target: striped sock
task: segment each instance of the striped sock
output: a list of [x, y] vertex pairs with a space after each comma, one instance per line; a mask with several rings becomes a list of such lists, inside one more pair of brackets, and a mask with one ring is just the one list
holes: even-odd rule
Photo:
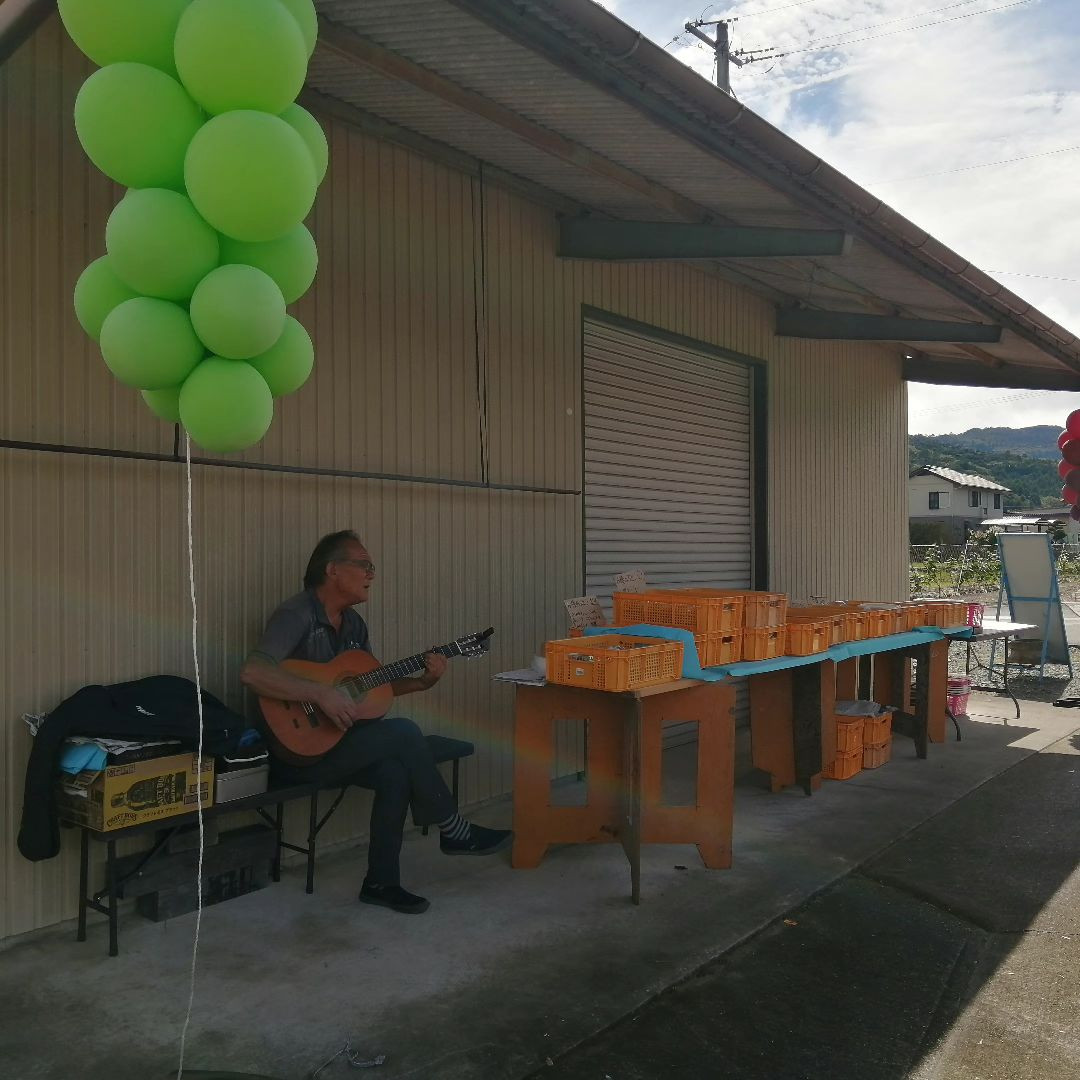
[[470, 823], [456, 813], [444, 821], [436, 824], [442, 836], [451, 840], [462, 840], [468, 837], [471, 827]]

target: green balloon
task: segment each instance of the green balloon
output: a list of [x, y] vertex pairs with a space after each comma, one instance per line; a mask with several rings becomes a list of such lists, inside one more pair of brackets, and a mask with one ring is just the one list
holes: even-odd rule
[[74, 292], [74, 304], [76, 316], [84, 331], [95, 341], [99, 340], [102, 324], [109, 313], [120, 304], [139, 295], [120, 280], [112, 270], [107, 254], [95, 260], [87, 266], [77, 281]]
[[102, 68], [89, 77], [80, 90], [74, 108], [75, 127], [83, 148], [96, 167], [113, 181], [132, 188], [159, 187], [183, 190], [183, 164], [188, 144], [203, 122], [202, 113], [180, 84], [159, 70], [144, 64], [121, 62]]
[[275, 281], [282, 293], [286, 304], [295, 303], [310, 287], [317, 271], [318, 255], [314, 239], [309, 231], [302, 223], [277, 239], [259, 243], [249, 243], [220, 236], [221, 264], [238, 263], [254, 266], [270, 276]]
[[311, 155], [316, 177], [316, 183], [321, 184], [327, 169], [329, 152], [325, 133], [316, 118], [302, 106], [294, 103], [281, 113], [281, 118], [292, 127], [301, 136]]
[[180, 385], [158, 390], [145, 390], [141, 391], [142, 398], [151, 411], [162, 420], [172, 423], [180, 423], [179, 402]]
[[312, 55], [316, 44], [318, 33], [318, 24], [316, 11], [312, 0], [279, 0], [294, 18], [299, 26], [304, 40], [308, 58]]
[[206, 276], [195, 290], [190, 302], [190, 315], [196, 333], [210, 351], [222, 357], [241, 360], [261, 354], [271, 347], [279, 338], [285, 325], [285, 304], [281, 291], [270, 276], [252, 266], [231, 264], [219, 267]]
[[106, 246], [112, 268], [122, 281], [143, 295], [177, 301], [188, 300], [196, 285], [219, 263], [219, 244], [217, 234], [198, 213], [190, 200], [181, 194], [163, 189], [130, 190], [111, 213], [106, 226]]
[[194, 441], [209, 452], [226, 453], [243, 450], [260, 441], [268, 430], [273, 418], [273, 399], [268, 386], [260, 374], [247, 363], [211, 356], [198, 365], [181, 387], [179, 401], [181, 421]]
[[302, 387], [312, 372], [314, 360], [314, 352], [312, 342], [306, 330], [295, 318], [288, 315], [284, 329], [277, 342], [266, 352], [248, 361], [264, 378], [274, 397], [280, 397], [294, 392]]
[[70, 36], [80, 50], [101, 67], [117, 62], [128, 61], [143, 63], [175, 76], [173, 43], [180, 16], [192, 0], [58, 0], [59, 14]]
[[192, 97], [211, 114], [250, 109], [279, 114], [299, 93], [305, 80], [308, 56], [305, 41], [297, 21], [283, 5], [265, 0], [193, 0], [179, 21], [175, 39], [175, 59], [180, 78]]
[[283, 119], [261, 112], [240, 109], [211, 119], [196, 134], [187, 150], [185, 176], [188, 193], [199, 213], [218, 231], [234, 239], [253, 242], [275, 240], [303, 221], [312, 207], [317, 186], [311, 156], [303, 140]]
[[179, 305], [162, 300], [138, 296], [121, 304], [106, 317], [101, 330], [100, 347], [107, 366], [123, 384], [142, 390], [160, 390], [182, 384], [206, 353], [193, 328], [187, 312]]

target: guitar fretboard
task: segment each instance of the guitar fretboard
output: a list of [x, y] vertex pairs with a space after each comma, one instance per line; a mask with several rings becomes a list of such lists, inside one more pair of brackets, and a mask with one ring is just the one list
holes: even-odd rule
[[[346, 680], [357, 689], [364, 692], [409, 676], [425, 669], [425, 654], [417, 654], [379, 667], [363, 675]], [[445, 645], [429, 650], [449, 658], [459, 654], [455, 645]]]

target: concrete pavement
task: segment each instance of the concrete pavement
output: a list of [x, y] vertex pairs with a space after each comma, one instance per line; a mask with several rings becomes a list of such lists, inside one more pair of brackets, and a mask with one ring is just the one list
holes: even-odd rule
[[[915, 760], [910, 740], [897, 738], [892, 763], [806, 797], [796, 790], [771, 795], [745, 777], [737, 787], [734, 867], [707, 872], [691, 847], [649, 846], [643, 861], [643, 905], [631, 906], [626, 861], [617, 845], [554, 849], [536, 871], [513, 871], [499, 860], [450, 860], [438, 855], [436, 837], [410, 839], [405, 853], [406, 885], [432, 898], [431, 912], [410, 918], [356, 904], [363, 857], [354, 849], [320, 856], [316, 895], [305, 896], [300, 868], [290, 868], [280, 884], [208, 909], [203, 920], [197, 989], [187, 1067], [247, 1071], [287, 1080], [306, 1078], [351, 1036], [362, 1054], [386, 1054], [379, 1080], [512, 1080], [534, 1074], [617, 1078], [670, 1075], [674, 1052], [694, 1046], [727, 1048], [710, 1059], [682, 1056], [683, 1075], [749, 1077], [901, 1076], [900, 1069], [938, 1068], [918, 1080], [1000, 1076], [968, 1069], [966, 1027], [1000, 1031], [999, 1042], [1021, 1046], [1019, 1025], [1008, 1028], [1010, 978], [995, 959], [992, 978], [977, 979], [1027, 917], [1043, 930], [1066, 926], [1051, 904], [1072, 889], [1074, 775], [1043, 764], [1077, 760], [1057, 750], [1080, 722], [1080, 713], [1031, 702], [1018, 725], [1007, 700], [975, 697], [963, 742], [932, 746], [928, 761]], [[135, 1080], [173, 1075], [185, 1003], [194, 917], [154, 925], [131, 913], [122, 920], [120, 957], [107, 958], [104, 925], [95, 918], [88, 943], [77, 944], [71, 925], [40, 933], [0, 952], [0, 1059], [12, 1077]], [[677, 1036], [633, 1055], [635, 1074], [623, 1054], [614, 1073], [596, 1048], [631, 1046], [630, 1033], [666, 1001], [723, 972], [723, 1011], [702, 997], [697, 1042], [679, 1027], [657, 1028]], [[1045, 954], [1014, 951], [1025, 986], [1063, 982]], [[693, 747], [668, 753], [669, 791], [685, 790]], [[509, 821], [509, 804], [488, 807], [478, 818], [493, 825]], [[973, 986], [984, 995], [956, 1020], [947, 1003], [968, 1001]], [[1029, 1012], [1051, 1025], [1058, 1014], [1032, 996]], [[1056, 1067], [1071, 1043], [1041, 1046]], [[355, 1074], [339, 1058], [319, 1080]], [[933, 829], [953, 812], [966, 815], [934, 840]], [[703, 1061], [724, 1059], [741, 1067], [698, 1070]], [[1069, 793], [1054, 808], [1039, 792]], [[1011, 804], [990, 793], [1009, 782]], [[1073, 986], [1058, 1000], [1071, 1009]]]

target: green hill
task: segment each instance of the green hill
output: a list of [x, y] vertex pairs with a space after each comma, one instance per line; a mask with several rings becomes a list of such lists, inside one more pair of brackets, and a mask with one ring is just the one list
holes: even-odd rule
[[909, 467], [913, 469], [924, 466], [938, 466], [980, 476], [1009, 488], [1012, 493], [1004, 498], [1005, 509], [1029, 508], [1043, 506], [1059, 508], [1063, 505], [1060, 499], [1061, 482], [1057, 469], [1056, 429], [1046, 429], [1054, 432], [1053, 461], [1017, 453], [976, 449], [950, 440], [956, 436], [909, 436]]
[[986, 452], [1004, 452], [1053, 461], [1058, 461], [1057, 439], [1061, 428], [1049, 425], [1037, 425], [1023, 428], [994, 427], [969, 429], [965, 432], [935, 436], [920, 436], [930, 445], [955, 447]]

